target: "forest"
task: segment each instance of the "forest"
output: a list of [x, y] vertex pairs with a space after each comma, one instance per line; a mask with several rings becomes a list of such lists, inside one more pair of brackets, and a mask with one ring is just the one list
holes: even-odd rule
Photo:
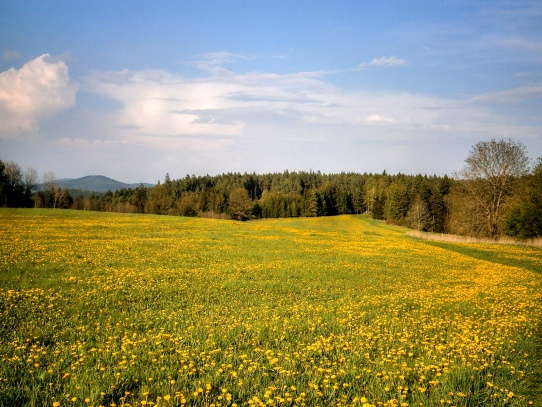
[[122, 189], [101, 194], [67, 190], [56, 185], [53, 173], [47, 172], [40, 182], [36, 170], [29, 168], [24, 173], [17, 163], [0, 161], [0, 207], [66, 208], [83, 210], [233, 219], [242, 221], [266, 218], [309, 217], [368, 213], [374, 218], [421, 231], [462, 235], [496, 239], [502, 236], [526, 239], [542, 236], [542, 159], [532, 164], [528, 160], [524, 145], [510, 140], [493, 140], [477, 143], [467, 156], [465, 167], [453, 176], [389, 174], [353, 173], [324, 174], [319, 172], [291, 171], [267, 174], [245, 173], [231, 173], [200, 176], [190, 175], [174, 180], [167, 173], [163, 181], [152, 187], [141, 186], [131, 189]]

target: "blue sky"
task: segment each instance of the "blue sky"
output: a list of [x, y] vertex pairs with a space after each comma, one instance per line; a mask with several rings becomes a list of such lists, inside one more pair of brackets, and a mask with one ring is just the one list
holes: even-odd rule
[[18, 162], [22, 167], [54, 172], [59, 178], [101, 174], [127, 182], [155, 182], [169, 173], [172, 178], [228, 172], [273, 172], [309, 170], [333, 173], [345, 171], [368, 172], [450, 174], [461, 169], [471, 147], [479, 141], [502, 138], [522, 142], [533, 159], [542, 155], [542, 4], [538, 1], [203, 1], [3, 1], [0, 5], [0, 160]]

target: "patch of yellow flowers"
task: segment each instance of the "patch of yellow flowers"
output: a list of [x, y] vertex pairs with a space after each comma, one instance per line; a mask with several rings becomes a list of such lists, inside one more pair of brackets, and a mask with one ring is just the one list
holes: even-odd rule
[[[0, 396], [9, 401], [46, 406], [364, 406], [523, 406], [534, 402], [526, 392], [533, 369], [539, 368], [531, 353], [538, 338], [537, 325], [542, 316], [541, 274], [473, 257], [407, 237], [403, 231], [356, 215], [330, 218], [269, 220], [244, 223], [198, 219], [62, 211], [0, 210], [0, 324]], [[540, 249], [486, 245], [483, 250], [494, 250], [516, 260], [542, 265]]]

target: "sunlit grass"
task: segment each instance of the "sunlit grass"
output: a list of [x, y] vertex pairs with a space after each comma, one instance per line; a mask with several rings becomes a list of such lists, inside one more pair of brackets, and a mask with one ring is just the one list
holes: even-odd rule
[[255, 221], [245, 223], [206, 219], [62, 211], [1, 210], [0, 221], [0, 405], [75, 406], [273, 406], [479, 406], [540, 406], [540, 340], [542, 251], [531, 247], [430, 243], [410, 238], [400, 229], [359, 216]]

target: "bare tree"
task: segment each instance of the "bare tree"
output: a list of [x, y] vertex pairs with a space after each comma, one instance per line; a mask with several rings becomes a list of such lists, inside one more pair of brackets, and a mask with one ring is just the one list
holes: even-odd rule
[[24, 178], [25, 192], [27, 194], [28, 198], [31, 198], [32, 194], [36, 192], [39, 182], [39, 177], [38, 172], [35, 168], [30, 167], [28, 168], [27, 168], [24, 174]]
[[466, 165], [458, 174], [463, 180], [462, 184], [472, 205], [471, 210], [477, 214], [470, 219], [480, 219], [481, 225], [472, 225], [472, 230], [480, 230], [486, 237], [495, 238], [500, 234], [504, 205], [513, 194], [518, 180], [529, 172], [529, 162], [524, 145], [518, 142], [492, 139], [488, 142], [479, 142], [471, 150], [466, 160]]
[[14, 188], [23, 186], [23, 175], [21, 167], [16, 162], [10, 161], [5, 164], [4, 175], [10, 185]]
[[71, 203], [71, 198], [69, 193], [67, 189], [59, 187], [57, 183], [57, 179], [54, 173], [48, 170], [43, 176], [43, 183], [45, 186], [50, 198], [50, 205], [54, 208], [68, 208]]
[[59, 189], [56, 184], [56, 177], [53, 172], [49, 170], [43, 174], [43, 183], [45, 187], [47, 192], [50, 196], [51, 200], [51, 207], [56, 208], [59, 202], [58, 202], [60, 197], [60, 193]]
[[410, 227], [420, 231], [425, 229], [431, 220], [429, 211], [426, 203], [417, 195], [413, 203], [408, 212], [406, 219], [408, 222]]
[[54, 187], [56, 184], [56, 178], [55, 174], [51, 171], [48, 171], [43, 174], [43, 182], [46, 188], [49, 188], [47, 189]]

